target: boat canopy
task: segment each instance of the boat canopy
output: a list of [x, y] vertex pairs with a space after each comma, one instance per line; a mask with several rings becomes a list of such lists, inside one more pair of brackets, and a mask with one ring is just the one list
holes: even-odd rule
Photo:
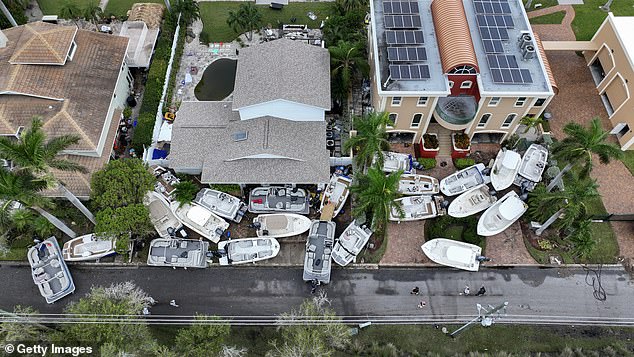
[[503, 218], [507, 220], [512, 220], [514, 219], [523, 213], [525, 209], [524, 204], [519, 198], [512, 196], [502, 202], [499, 207], [499, 211]]

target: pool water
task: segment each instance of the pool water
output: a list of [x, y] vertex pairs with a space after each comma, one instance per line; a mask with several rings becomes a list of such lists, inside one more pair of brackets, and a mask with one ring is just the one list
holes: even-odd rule
[[234, 89], [237, 61], [230, 59], [218, 59], [213, 62], [206, 68], [200, 81], [195, 88], [194, 92], [197, 99], [201, 101], [221, 101], [230, 95]]

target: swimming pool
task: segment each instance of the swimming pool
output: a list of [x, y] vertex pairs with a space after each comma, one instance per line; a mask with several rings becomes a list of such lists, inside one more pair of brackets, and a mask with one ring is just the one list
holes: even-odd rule
[[200, 81], [195, 88], [194, 93], [197, 99], [201, 101], [219, 101], [224, 99], [230, 95], [234, 89], [237, 61], [237, 60], [222, 58], [214, 61], [206, 68]]

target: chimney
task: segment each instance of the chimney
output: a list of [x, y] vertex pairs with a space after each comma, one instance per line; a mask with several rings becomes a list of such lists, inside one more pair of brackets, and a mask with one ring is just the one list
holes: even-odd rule
[[0, 28], [0, 48], [4, 48], [6, 47], [8, 42], [8, 38], [4, 34]]

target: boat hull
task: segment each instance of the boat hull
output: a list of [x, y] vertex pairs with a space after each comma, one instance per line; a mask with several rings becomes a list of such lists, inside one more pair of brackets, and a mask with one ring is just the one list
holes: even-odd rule
[[403, 174], [399, 182], [399, 186], [398, 190], [401, 194], [406, 195], [439, 194], [439, 182], [436, 178], [429, 176], [424, 175], [408, 174]]
[[336, 217], [340, 212], [344, 205], [349, 195], [349, 187], [352, 181], [350, 178], [343, 176], [337, 175], [333, 175], [330, 182], [324, 191], [321, 198], [320, 209], [319, 211], [321, 212], [326, 204], [333, 203], [335, 206], [334, 212], [332, 218]]
[[62, 258], [62, 252], [55, 237], [51, 237], [30, 248], [27, 253], [27, 257], [31, 267], [31, 272], [33, 280], [41, 294], [45, 299], [47, 303], [51, 304], [68, 295], [75, 291], [75, 285], [71, 275], [65, 262]]
[[486, 183], [485, 177], [482, 173], [485, 168], [485, 164], [479, 163], [456, 172], [442, 179], [439, 184], [441, 193], [446, 196], [453, 196], [461, 194], [476, 186]]
[[487, 209], [497, 201], [497, 197], [490, 195], [487, 184], [482, 184], [471, 189], [463, 193], [451, 202], [446, 213], [453, 217], [460, 218], [472, 215]]
[[276, 238], [289, 237], [299, 235], [305, 232], [310, 228], [311, 220], [307, 217], [297, 214], [279, 213], [277, 214], [265, 214], [255, 217], [253, 221], [254, 224], [259, 223], [261, 227], [255, 231], [258, 237], [267, 237]]
[[336, 242], [332, 254], [332, 260], [340, 266], [345, 266], [351, 263], [361, 251], [364, 248], [373, 232], [368, 227], [360, 227], [355, 222], [351, 222]]
[[183, 224], [173, 213], [168, 202], [163, 195], [153, 191], [149, 191], [144, 198], [144, 205], [149, 209], [150, 219], [159, 236], [163, 238], [169, 238], [170, 236], [168, 228], [173, 228], [175, 232], [182, 228]]
[[327, 285], [330, 281], [331, 271], [331, 254], [334, 243], [335, 223], [330, 221], [312, 221], [307, 242], [304, 262], [303, 281], [311, 281], [316, 280]]
[[[183, 224], [210, 241], [214, 243], [218, 243], [222, 235], [229, 225], [230, 224], [207, 209], [194, 203], [181, 205], [177, 202], [172, 202], [170, 206], [174, 214]], [[189, 216], [190, 210], [194, 210], [198, 214], [199, 212], [202, 218], [194, 218]]]
[[247, 209], [246, 205], [236, 197], [220, 191], [205, 188], [198, 192], [198, 193], [193, 201], [199, 205], [208, 209], [220, 217], [225, 218], [237, 223], [240, 223]]
[[[477, 234], [484, 236], [492, 236], [501, 233], [518, 220], [526, 211], [529, 207], [524, 202], [520, 200], [516, 192], [510, 191], [503, 197], [485, 211], [479, 219], [477, 227]], [[512, 206], [511, 209], [504, 209], [503, 205]]]
[[248, 211], [252, 213], [287, 213], [308, 214], [310, 210], [309, 203], [309, 197], [305, 189], [298, 188], [292, 189], [292, 188], [272, 186], [274, 187], [259, 187], [252, 190], [249, 199]]
[[[96, 238], [95, 234], [88, 234], [72, 239], [64, 244], [62, 250], [64, 260], [68, 262], [88, 261], [95, 260], [115, 254], [115, 240], [101, 240]], [[74, 252], [77, 250], [84, 250], [87, 252], [93, 254], [79, 255]], [[90, 244], [98, 241], [98, 244]]]
[[395, 209], [391, 209], [389, 220], [398, 222], [407, 221], [414, 221], [432, 218], [437, 216], [437, 211], [433, 197], [425, 195], [419, 196], [409, 196], [401, 198], [395, 200], [396, 204], [400, 203], [405, 215], [401, 218]]
[[548, 155], [548, 150], [542, 146], [537, 144], [533, 144], [529, 146], [523, 158], [518, 171], [519, 175], [533, 182], [540, 182], [547, 163]]
[[491, 172], [491, 184], [495, 190], [500, 191], [506, 189], [512, 185], [519, 168], [521, 161], [520, 155], [513, 151], [509, 150], [500, 150], [497, 155]]
[[277, 256], [280, 250], [280, 243], [274, 238], [266, 237], [268, 238], [248, 238], [224, 241], [220, 242], [218, 245], [218, 250], [225, 250], [226, 254], [222, 257], [219, 260], [220, 265], [234, 265], [250, 263], [271, 259]]
[[426, 256], [434, 262], [438, 264], [469, 271], [479, 271], [479, 261], [475, 258], [481, 255], [482, 248], [472, 244], [441, 238], [436, 238], [424, 243], [421, 247]]

